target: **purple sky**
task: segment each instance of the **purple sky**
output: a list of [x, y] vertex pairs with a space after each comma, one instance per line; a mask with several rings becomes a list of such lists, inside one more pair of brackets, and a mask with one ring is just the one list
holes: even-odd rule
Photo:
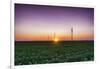
[[[55, 32], [57, 36], [64, 36], [68, 37], [65, 35], [70, 35], [70, 30], [72, 26], [74, 29], [74, 34], [75, 40], [92, 40], [94, 39], [93, 34], [94, 36], [94, 9], [92, 8], [88, 8], [72, 7], [66, 7], [54, 6], [50, 6], [44, 5], [46, 6], [40, 5], [23, 4], [15, 4], [15, 33], [16, 37], [15, 35], [15, 40], [19, 40], [17, 41], [23, 40], [21, 41], [26, 40], [24, 41], [31, 40], [40, 40], [33, 37], [37, 37], [38, 38], [41, 34], [42, 38], [43, 36], [46, 37], [47, 35], [52, 36], [53, 33]], [[22, 35], [24, 36], [21, 36]], [[78, 37], [79, 36], [81, 37]]]

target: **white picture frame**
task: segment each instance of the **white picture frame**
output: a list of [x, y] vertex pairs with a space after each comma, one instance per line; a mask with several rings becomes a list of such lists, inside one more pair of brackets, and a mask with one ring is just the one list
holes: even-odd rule
[[[47, 5], [62, 6], [68, 6], [81, 7], [85, 7], [94, 8], [94, 5], [91, 4], [87, 2], [83, 2], [82, 4], [82, 2], [78, 3], [77, 1], [77, 3], [73, 3], [73, 1], [67, 1], [69, 2], [65, 1], [66, 2], [62, 1], [58, 1], [56, 0], [56, 2], [53, 1], [53, 0], [49, 2], [45, 0], [45, 1], [42, 2], [41, 0], [39, 1], [33, 0], [35, 1], [31, 0], [20, 0], [22, 1], [18, 0], [12, 0], [11, 3], [11, 53], [10, 51], [11, 55], [11, 60], [10, 58], [11, 63], [10, 67], [13, 69], [34, 69], [32, 68], [37, 69], [48, 69], [46, 68], [51, 69], [51, 68], [55, 69], [57, 67], [59, 69], [61, 69], [61, 67], [65, 67], [63, 68], [65, 69], [67, 64], [67, 68], [69, 68], [69, 69], [73, 67], [73, 68], [77, 67], [79, 69], [80, 67], [84, 67], [82, 69], [85, 67], [83, 66], [88, 66], [89, 65], [90, 66], [94, 64], [94, 62], [84, 62], [80, 63], [82, 62], [78, 63], [79, 62], [71, 63], [64, 63], [52, 64], [48, 64], [34, 65], [29, 65], [15, 66], [14, 63], [14, 8], [15, 10], [14, 5], [15, 3], [30, 4], [35, 4], [39, 5], [37, 4], [43, 5]], [[78, 66], [79, 65], [81, 66]]]

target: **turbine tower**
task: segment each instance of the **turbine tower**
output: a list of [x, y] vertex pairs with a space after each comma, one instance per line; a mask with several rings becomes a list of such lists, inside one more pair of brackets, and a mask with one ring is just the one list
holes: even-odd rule
[[71, 40], [73, 40], [73, 26], [71, 29]]
[[55, 38], [56, 36], [54, 31], [54, 33], [54, 40]]

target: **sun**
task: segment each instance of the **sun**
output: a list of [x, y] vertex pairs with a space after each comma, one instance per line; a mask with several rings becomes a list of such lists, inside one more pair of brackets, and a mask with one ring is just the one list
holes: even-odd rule
[[60, 40], [58, 38], [54, 38], [54, 42], [58, 42]]

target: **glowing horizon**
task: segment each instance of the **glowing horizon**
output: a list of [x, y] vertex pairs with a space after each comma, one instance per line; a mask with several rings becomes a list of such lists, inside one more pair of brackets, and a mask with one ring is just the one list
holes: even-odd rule
[[54, 32], [56, 36], [59, 40], [71, 40], [71, 29], [73, 26], [73, 40], [94, 40], [94, 9], [92, 8], [88, 8], [72, 7], [67, 7], [51, 6], [34, 5], [22, 4], [15, 4], [15, 41], [32, 41], [49, 40], [53, 40], [54, 38]]

